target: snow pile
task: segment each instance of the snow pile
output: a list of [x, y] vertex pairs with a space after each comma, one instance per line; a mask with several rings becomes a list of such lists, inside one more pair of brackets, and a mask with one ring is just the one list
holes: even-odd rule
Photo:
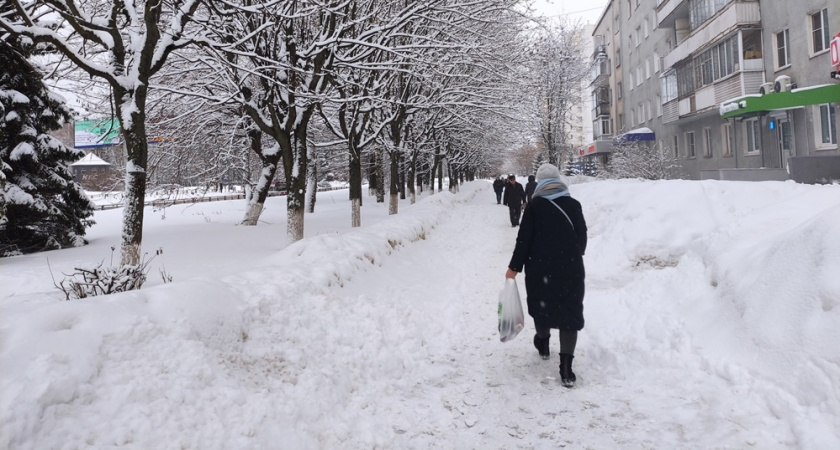
[[516, 340], [500, 344], [496, 327], [496, 303], [517, 230], [510, 227], [506, 208], [497, 205], [489, 181], [468, 182], [459, 193], [424, 194], [414, 206], [402, 200], [399, 214], [389, 217], [386, 205], [364, 198], [362, 228], [352, 230], [346, 190], [319, 193], [317, 212], [306, 216], [306, 239], [288, 246], [285, 240], [285, 198], [270, 198], [258, 227], [235, 226], [243, 215], [243, 201], [204, 203], [146, 211], [146, 248], [166, 248], [159, 260], [176, 280], [166, 285], [152, 275], [142, 291], [68, 302], [53, 288], [45, 258], [55, 272], [100, 260], [119, 239], [120, 211], [97, 211], [88, 247], [0, 259], [0, 449], [104, 447], [226, 449], [279, 448], [695, 448], [840, 448], [840, 351], [835, 344], [840, 336], [840, 187], [770, 182], [759, 183], [621, 180], [572, 185], [572, 195], [581, 201], [588, 223], [586, 328], [581, 332], [575, 362], [579, 385], [571, 390], [559, 386], [555, 337], [552, 362], [541, 361], [531, 344], [532, 320]]

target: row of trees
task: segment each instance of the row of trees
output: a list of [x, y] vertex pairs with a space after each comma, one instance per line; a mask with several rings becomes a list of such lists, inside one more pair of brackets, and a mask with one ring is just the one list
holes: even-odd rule
[[[586, 73], [580, 29], [535, 22], [528, 13], [528, 1], [508, 0], [179, 0], [124, 2], [113, 0], [11, 0], [0, 12], [0, 38], [27, 52], [39, 53], [66, 85], [73, 80], [90, 95], [102, 98], [120, 121], [124, 150], [126, 183], [121, 256], [122, 266], [138, 266], [141, 256], [143, 208], [150, 168], [163, 166], [198, 178], [225, 173], [253, 187], [242, 223], [256, 225], [273, 180], [280, 174], [287, 184], [288, 238], [293, 241], [303, 238], [305, 210], [314, 210], [318, 163], [325, 149], [341, 149], [349, 175], [352, 225], [360, 227], [363, 172], [369, 162], [387, 163], [387, 174], [380, 174], [378, 182], [388, 179], [389, 211], [396, 214], [400, 192], [413, 200], [418, 177], [430, 185], [445, 165], [452, 181], [489, 173], [532, 136], [539, 135], [548, 161], [559, 163], [580, 81]], [[150, 137], [165, 138], [149, 151]]]

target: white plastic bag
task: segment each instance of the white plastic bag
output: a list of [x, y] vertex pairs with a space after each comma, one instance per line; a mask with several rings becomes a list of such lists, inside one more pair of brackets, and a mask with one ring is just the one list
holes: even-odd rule
[[505, 288], [499, 293], [498, 314], [499, 322], [498, 326], [500, 335], [501, 342], [506, 342], [515, 338], [524, 327], [524, 315], [517, 285], [515, 279], [511, 278], [507, 278], [505, 282]]

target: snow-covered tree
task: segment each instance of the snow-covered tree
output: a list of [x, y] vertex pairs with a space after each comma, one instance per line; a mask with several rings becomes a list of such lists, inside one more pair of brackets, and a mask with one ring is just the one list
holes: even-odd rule
[[170, 0], [127, 2], [116, 0], [89, 1], [85, 0], [7, 0], [11, 7], [0, 11], [0, 30], [22, 45], [46, 49], [67, 59], [90, 76], [104, 80], [112, 92], [116, 116], [119, 121], [126, 158], [126, 169], [121, 254], [121, 266], [136, 266], [140, 264], [148, 161], [148, 138], [146, 130], [146, 102], [151, 78], [165, 66], [171, 53], [192, 43], [194, 38], [190, 28], [204, 0]]
[[589, 73], [589, 64], [583, 52], [585, 36], [580, 26], [567, 24], [562, 22], [550, 22], [536, 30], [531, 40], [532, 47], [530, 51], [533, 57], [524, 77], [527, 81], [525, 93], [531, 98], [538, 124], [539, 138], [547, 153], [546, 160], [555, 165], [562, 166], [565, 154], [570, 148], [570, 135], [576, 119], [572, 113], [573, 107], [581, 102], [580, 89], [581, 83]]
[[84, 156], [83, 152], [67, 147], [48, 133], [58, 129], [69, 120], [69, 113], [61, 100], [50, 93], [42, 81], [42, 74], [18, 51], [5, 41], [0, 40], [0, 166], [2, 172], [0, 182], [0, 256], [6, 256], [83, 245], [87, 243], [84, 238], [85, 228], [92, 225], [93, 205], [73, 178], [68, 166]]

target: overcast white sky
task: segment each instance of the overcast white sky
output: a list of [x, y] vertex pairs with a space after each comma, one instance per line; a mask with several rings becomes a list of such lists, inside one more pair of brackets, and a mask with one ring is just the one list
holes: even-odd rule
[[538, 11], [542, 11], [545, 16], [555, 16], [564, 15], [574, 20], [581, 19], [583, 23], [590, 23], [594, 25], [603, 11], [604, 7], [608, 4], [608, 0], [535, 0], [535, 6]]

